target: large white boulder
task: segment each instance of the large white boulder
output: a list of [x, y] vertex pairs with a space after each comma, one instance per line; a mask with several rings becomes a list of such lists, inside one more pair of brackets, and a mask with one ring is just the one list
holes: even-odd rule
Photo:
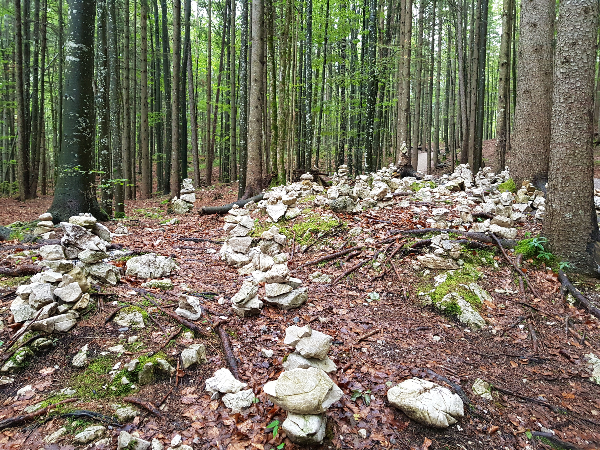
[[160, 278], [168, 276], [178, 268], [174, 261], [169, 257], [159, 255], [152, 253], [142, 255], [140, 256], [134, 257], [127, 261], [126, 266], [126, 276], [135, 276], [139, 278]]

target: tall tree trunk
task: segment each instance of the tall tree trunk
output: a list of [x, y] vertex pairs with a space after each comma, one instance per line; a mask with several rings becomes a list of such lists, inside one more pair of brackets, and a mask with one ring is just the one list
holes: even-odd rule
[[404, 166], [411, 163], [409, 128], [410, 108], [410, 84], [412, 41], [412, 0], [401, 0], [406, 9], [401, 11], [403, 24], [401, 36], [402, 60], [402, 68], [401, 79], [399, 88], [400, 92], [398, 114], [397, 142], [398, 164]]
[[467, 141], [468, 161], [472, 171], [475, 173], [479, 170], [474, 164], [474, 158], [476, 143], [476, 138], [478, 99], [479, 71], [479, 50], [482, 39], [480, 26], [481, 22], [483, 0], [477, 0], [475, 15], [472, 25], [473, 26], [471, 34], [471, 63], [469, 68], [470, 74], [469, 91], [468, 122], [468, 137]]
[[97, 68], [97, 82], [96, 109], [98, 117], [97, 121], [99, 134], [98, 139], [98, 155], [100, 174], [101, 206], [110, 215], [112, 215], [113, 192], [111, 182], [111, 167], [110, 130], [109, 125], [110, 121], [109, 110], [109, 77], [107, 27], [107, 0], [97, 0], [98, 20], [98, 40], [97, 53], [98, 57]]
[[313, 75], [312, 66], [312, 27], [313, 23], [312, 12], [313, 4], [312, 0], [306, 0], [306, 36], [304, 52], [305, 57], [304, 66], [305, 89], [304, 94], [304, 141], [305, 157], [304, 159], [305, 165], [300, 169], [305, 170], [310, 170], [312, 163], [312, 146], [313, 132], [312, 109], [312, 79]]
[[418, 166], [418, 156], [420, 129], [421, 107], [422, 86], [423, 82], [422, 77], [423, 36], [423, 17], [425, 4], [426, 0], [421, 0], [419, 8], [418, 25], [417, 50], [416, 53], [416, 70], [415, 81], [416, 85], [415, 90], [415, 105], [414, 122], [412, 125], [412, 146], [411, 161], [412, 167], [416, 170]]
[[192, 136], [192, 151], [193, 163], [194, 183], [195, 187], [200, 185], [199, 161], [198, 148], [198, 126], [197, 121], [196, 100], [194, 90], [192, 62], [191, 45], [188, 49], [187, 59], [188, 85], [188, 89], [190, 109], [190, 124]]
[[94, 33], [96, 0], [69, 0], [69, 24], [67, 46], [65, 98], [64, 118], [63, 151], [57, 155], [57, 182], [53, 202], [50, 209], [54, 222], [67, 221], [74, 214], [89, 212], [99, 220], [107, 220], [108, 216], [99, 206], [95, 195], [94, 176], [94, 97], [93, 90], [94, 58]]
[[171, 198], [179, 196], [180, 184], [179, 137], [179, 100], [181, 56], [181, 0], [173, 0], [173, 55], [171, 96], [172, 106], [172, 137], [171, 160], [170, 185], [170, 194]]
[[236, 12], [236, 0], [231, 0], [230, 34], [230, 91], [229, 95], [230, 103], [230, 161], [231, 179], [234, 180], [238, 177], [237, 152], [237, 131], [236, 126], [237, 122], [236, 101], [236, 80], [235, 61], [236, 51], [235, 46], [236, 32], [235, 28]]
[[[123, 178], [126, 179], [125, 184], [125, 198], [130, 199], [134, 198], [135, 194], [133, 186], [136, 177], [135, 170], [134, 158], [132, 158], [132, 140], [135, 141], [132, 137], [131, 99], [130, 88], [131, 73], [130, 54], [130, 20], [129, 16], [130, 10], [130, 0], [125, 0], [123, 15], [124, 15], [124, 31], [123, 62], [124, 66], [122, 83], [123, 115], [122, 138], [123, 160]], [[148, 0], [141, 0], [143, 4]], [[133, 97], [135, 103], [135, 93]]]
[[377, 0], [369, 0], [368, 37], [369, 35], [367, 60], [368, 80], [367, 109], [366, 114], [366, 135], [365, 139], [366, 157], [366, 171], [370, 172], [375, 170], [374, 163], [374, 143], [375, 111], [378, 86], [376, 66], [377, 34]]
[[40, 86], [40, 35], [40, 0], [34, 0], [34, 29], [33, 34], [34, 50], [32, 68], [32, 79], [33, 83], [31, 95], [30, 128], [31, 134], [29, 138], [31, 167], [29, 183], [29, 194], [31, 198], [35, 198], [37, 189], [37, 178], [39, 174], [39, 169], [40, 153], [37, 139], [40, 128], [40, 120], [39, 116], [40, 106], [40, 98], [39, 94]]
[[30, 167], [29, 160], [29, 150], [26, 139], [26, 122], [25, 107], [26, 103], [24, 82], [23, 61], [24, 57], [23, 52], [23, 36], [22, 27], [21, 0], [15, 0], [15, 20], [16, 50], [15, 57], [17, 110], [17, 178], [19, 189], [19, 197], [22, 202], [30, 197], [29, 192]]
[[551, 136], [550, 147], [547, 213], [544, 222], [544, 233], [547, 237], [552, 252], [559, 260], [568, 262], [575, 271], [599, 274], [600, 265], [600, 245], [597, 219], [593, 198], [593, 173], [594, 169], [593, 146], [593, 97], [599, 12], [597, 0], [581, 0], [577, 1], [564, 1], [560, 3], [557, 25]]
[[268, 16], [267, 21], [268, 34], [267, 43], [270, 56], [270, 84], [271, 130], [270, 142], [271, 168], [271, 172], [275, 177], [275, 182], [282, 182], [284, 174], [278, 172], [279, 165], [278, 162], [278, 147], [279, 133], [277, 95], [276, 59], [274, 40], [274, 28], [273, 23], [275, 19], [275, 12], [273, 0], [267, 0]]
[[479, 46], [477, 50], [479, 54], [478, 59], [477, 105], [477, 111], [475, 137], [475, 143], [473, 149], [472, 168], [475, 173], [483, 166], [482, 149], [484, 124], [485, 118], [485, 101], [486, 79], [486, 64], [487, 42], [488, 13], [489, 7], [489, 0], [481, 0], [481, 6], [479, 28], [478, 32], [479, 36], [478, 42]]
[[330, 0], [326, 0], [325, 24], [324, 35], [323, 54], [322, 77], [319, 108], [319, 123], [316, 138], [316, 143], [315, 166], [319, 167], [322, 127], [324, 103], [327, 57], [329, 36], [328, 35], [330, 5]]
[[[437, 169], [439, 155], [440, 139], [440, 131], [441, 85], [441, 64], [442, 60], [441, 53], [442, 45], [443, 23], [441, 13], [438, 22], [438, 34], [436, 64], [436, 81], [435, 96], [434, 119], [433, 155], [433, 168]], [[447, 88], [445, 95], [447, 100], [449, 92]], [[446, 148], [447, 146], [447, 136], [446, 138]]]
[[517, 100], [515, 114], [515, 126], [513, 151], [509, 163], [511, 175], [519, 186], [523, 180], [528, 180], [540, 187], [548, 178], [549, 149], [551, 130], [553, 51], [554, 24], [556, 0], [525, 0], [521, 6], [521, 18], [518, 54], [517, 91]]
[[168, 23], [167, 4], [167, 0], [161, 0], [162, 50], [163, 48], [163, 77], [165, 101], [165, 118], [164, 123], [165, 127], [163, 151], [164, 167], [164, 176], [163, 178], [164, 184], [162, 188], [165, 195], [170, 192], [171, 157], [172, 141], [172, 123], [171, 74], [169, 58], [170, 51], [169, 44]]
[[461, 136], [461, 142], [460, 163], [465, 165], [468, 161], [468, 135], [467, 104], [467, 95], [466, 74], [465, 57], [464, 40], [465, 42], [463, 19], [464, 19], [465, 11], [463, 0], [458, 0], [458, 8], [456, 12], [457, 33], [456, 38], [457, 43], [458, 61], [459, 94], [461, 122], [460, 124]]
[[238, 197], [239, 199], [244, 195], [246, 188], [247, 172], [248, 150], [248, 0], [242, 0], [241, 33], [240, 53], [239, 92], [239, 125], [240, 131], [239, 144], [240, 158], [239, 156], [240, 171]]
[[499, 60], [498, 81], [498, 94], [497, 113], [496, 136], [496, 171], [504, 170], [506, 165], [507, 143], [507, 129], [510, 123], [510, 117], [508, 113], [509, 101], [508, 97], [510, 82], [510, 65], [512, 30], [512, 13], [514, 0], [503, 0], [502, 21], [502, 31]]
[[254, 196], [261, 192], [262, 188], [262, 157], [263, 135], [263, 120], [262, 101], [264, 81], [263, 77], [264, 75], [263, 10], [263, 0], [253, 0], [252, 5], [252, 40], [250, 77], [251, 81], [250, 85], [248, 143], [247, 177], [244, 198], [249, 198]]
[[[159, 16], [158, 4], [158, 0], [154, 0], [153, 4], [154, 16], [154, 32], [156, 44], [154, 58], [154, 95], [155, 99], [154, 106], [154, 112], [157, 117], [162, 117], [163, 112], [162, 108], [161, 69], [161, 52]], [[154, 121], [157, 151], [156, 153], [157, 165], [156, 169], [157, 179], [157, 192], [161, 191], [164, 184], [164, 168], [165, 162], [164, 158], [163, 135], [164, 119]]]
[[141, 40], [140, 45], [140, 115], [140, 140], [141, 162], [141, 199], [150, 199], [152, 190], [151, 181], [151, 161], [149, 148], [148, 97], [148, 40], [147, 36], [148, 8], [147, 0], [140, 0], [141, 4], [140, 11], [140, 36]]
[[212, 25], [211, 0], [208, 0], [207, 11], [208, 18], [207, 33], [207, 56], [206, 91], [206, 144], [206, 177], [207, 185], [212, 185], [212, 175], [214, 156], [214, 149], [212, 145], [211, 106], [212, 100], [212, 82], [211, 78], [212, 72], [212, 61], [211, 57], [212, 53], [212, 44], [211, 40], [212, 32]]

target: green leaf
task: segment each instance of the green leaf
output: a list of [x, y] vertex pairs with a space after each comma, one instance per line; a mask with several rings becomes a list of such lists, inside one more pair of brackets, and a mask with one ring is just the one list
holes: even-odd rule
[[278, 419], [274, 420], [265, 428], [270, 429], [272, 428], [273, 432], [273, 438], [277, 437], [280, 423]]
[[531, 432], [530, 431], [526, 431], [525, 433], [528, 439], [532, 439], [533, 436]]
[[353, 390], [352, 393], [351, 399], [352, 401], [356, 401], [358, 398], [362, 396], [362, 392], [359, 390]]
[[279, 449], [283, 449], [285, 447], [285, 443], [282, 443], [280, 444], [275, 448]]

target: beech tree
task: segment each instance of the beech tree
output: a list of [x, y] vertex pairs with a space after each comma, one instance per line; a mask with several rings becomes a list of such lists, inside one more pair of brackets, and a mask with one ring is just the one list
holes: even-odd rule
[[89, 212], [100, 220], [108, 220], [108, 215], [100, 207], [96, 198], [94, 166], [94, 103], [93, 86], [94, 64], [94, 39], [96, 8], [96, 0], [69, 0], [69, 12], [68, 33], [66, 45], [66, 71], [64, 93], [64, 100], [62, 150], [57, 156], [57, 182], [53, 202], [49, 210], [55, 222], [65, 221], [71, 216], [81, 213]]

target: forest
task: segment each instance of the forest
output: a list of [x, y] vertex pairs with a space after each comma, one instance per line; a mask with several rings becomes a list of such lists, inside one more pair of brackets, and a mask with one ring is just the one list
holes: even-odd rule
[[600, 3], [595, 0], [0, 0], [0, 217], [0, 448], [191, 449], [373, 448], [414, 449], [599, 448], [598, 389], [600, 382], [600, 228]]

